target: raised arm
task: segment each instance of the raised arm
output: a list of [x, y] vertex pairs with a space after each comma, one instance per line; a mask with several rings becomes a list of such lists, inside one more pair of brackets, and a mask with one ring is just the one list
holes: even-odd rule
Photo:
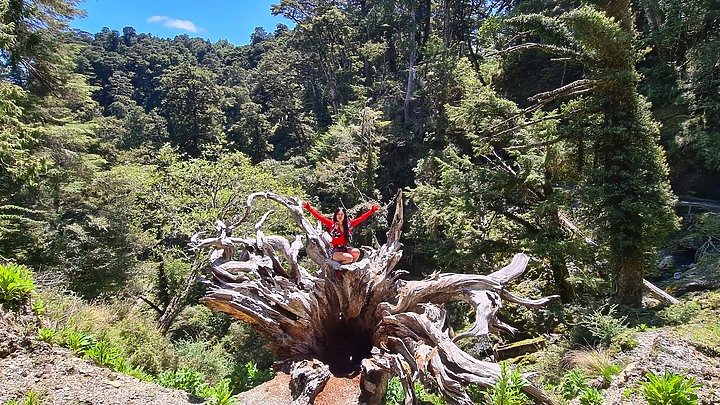
[[317, 211], [307, 202], [306, 201], [303, 205], [306, 210], [307, 210], [322, 223], [326, 226], [326, 227], [331, 228], [334, 222], [330, 219], [325, 217]]
[[350, 226], [354, 227], [366, 220], [368, 217], [378, 210], [378, 206], [374, 205], [373, 205], [370, 210], [369, 210], [363, 214], [356, 218], [349, 221], [350, 222]]

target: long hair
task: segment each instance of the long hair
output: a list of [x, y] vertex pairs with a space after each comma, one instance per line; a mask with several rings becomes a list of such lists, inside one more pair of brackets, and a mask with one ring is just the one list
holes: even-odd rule
[[350, 244], [350, 228], [349, 221], [347, 213], [345, 209], [341, 207], [337, 208], [333, 216], [333, 221], [334, 223], [338, 223], [338, 213], [342, 211], [344, 215], [344, 217], [342, 225], [346, 243]]

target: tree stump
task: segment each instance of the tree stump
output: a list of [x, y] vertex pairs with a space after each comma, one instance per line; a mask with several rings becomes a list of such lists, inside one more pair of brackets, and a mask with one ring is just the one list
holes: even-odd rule
[[[514, 329], [496, 317], [504, 299], [529, 307], [542, 307], [557, 295], [536, 300], [518, 297], [506, 291], [505, 285], [524, 273], [529, 257], [518, 253], [509, 265], [489, 275], [452, 274], [435, 273], [423, 280], [407, 281], [399, 278], [405, 271], [394, 269], [402, 255], [400, 239], [403, 220], [402, 194], [399, 190], [392, 224], [387, 233], [387, 241], [377, 249], [366, 248], [363, 260], [336, 269], [327, 256], [328, 240], [303, 214], [302, 201], [294, 197], [286, 198], [270, 192], [253, 193], [248, 198], [244, 220], [248, 218], [253, 200], [259, 197], [270, 199], [287, 209], [305, 234], [305, 253], [320, 269], [314, 275], [297, 262], [303, 244], [303, 238], [300, 234], [291, 241], [284, 237], [264, 234], [260, 229], [269, 212], [256, 224], [254, 238], [237, 238], [232, 235], [232, 227], [217, 221], [218, 237], [201, 239], [202, 234], [193, 235], [190, 245], [197, 249], [212, 248], [209, 258], [210, 279], [200, 280], [209, 287], [201, 302], [210, 308], [228, 313], [232, 317], [247, 322], [269, 341], [268, 349], [277, 357], [276, 367], [291, 375], [292, 397], [312, 402], [331, 375], [361, 375], [359, 403], [382, 404], [389, 377], [395, 375], [401, 379], [406, 396], [405, 404], [416, 404], [417, 400], [413, 387], [415, 380], [434, 387], [452, 404], [473, 404], [463, 387], [471, 382], [486, 387], [494, 385], [500, 375], [499, 364], [478, 360], [463, 351], [454, 343], [463, 338], [487, 336], [491, 332], [504, 331], [513, 333]], [[457, 300], [466, 301], [476, 309], [476, 319], [471, 329], [452, 338], [447, 327], [444, 303]], [[551, 403], [541, 390], [528, 383], [522, 390], [540, 403]], [[341, 280], [336, 279], [336, 271], [344, 272]]]

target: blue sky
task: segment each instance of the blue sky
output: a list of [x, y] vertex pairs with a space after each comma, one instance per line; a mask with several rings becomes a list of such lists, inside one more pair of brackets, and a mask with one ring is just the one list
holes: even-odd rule
[[139, 33], [148, 33], [154, 36], [171, 38], [183, 34], [205, 38], [213, 42], [224, 39], [235, 45], [243, 45], [249, 43], [250, 36], [259, 25], [272, 34], [278, 22], [292, 27], [294, 23], [279, 16], [271, 16], [271, 4], [280, 2], [277, 0], [204, 0], [200, 1], [180, 0], [87, 0], [78, 7], [86, 11], [87, 16], [71, 22], [70, 27], [97, 34], [103, 27], [122, 32], [123, 27], [132, 26]]

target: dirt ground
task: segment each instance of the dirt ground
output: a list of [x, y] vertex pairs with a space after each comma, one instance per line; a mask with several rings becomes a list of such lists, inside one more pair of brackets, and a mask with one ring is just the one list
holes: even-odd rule
[[[97, 366], [91, 360], [78, 358], [68, 350], [50, 346], [33, 338], [12, 322], [0, 310], [0, 400], [1, 405], [11, 400], [24, 398], [29, 390], [43, 394], [45, 404], [119, 405], [124, 404], [194, 404], [204, 402], [182, 391], [172, 390]], [[649, 369], [659, 373], [668, 370], [695, 377], [701, 388], [697, 391], [700, 405], [720, 404], [720, 358], [704, 354], [669, 330], [651, 330], [635, 335], [638, 345], [632, 350], [618, 354], [615, 361], [623, 366], [622, 372], [604, 392], [606, 405], [625, 404], [635, 405], [646, 404], [636, 387]], [[287, 374], [279, 373], [276, 378], [237, 397], [241, 405], [284, 405], [292, 403]], [[314, 403], [320, 405], [341, 405], [357, 403], [359, 392], [359, 378], [337, 378], [333, 376]]]

